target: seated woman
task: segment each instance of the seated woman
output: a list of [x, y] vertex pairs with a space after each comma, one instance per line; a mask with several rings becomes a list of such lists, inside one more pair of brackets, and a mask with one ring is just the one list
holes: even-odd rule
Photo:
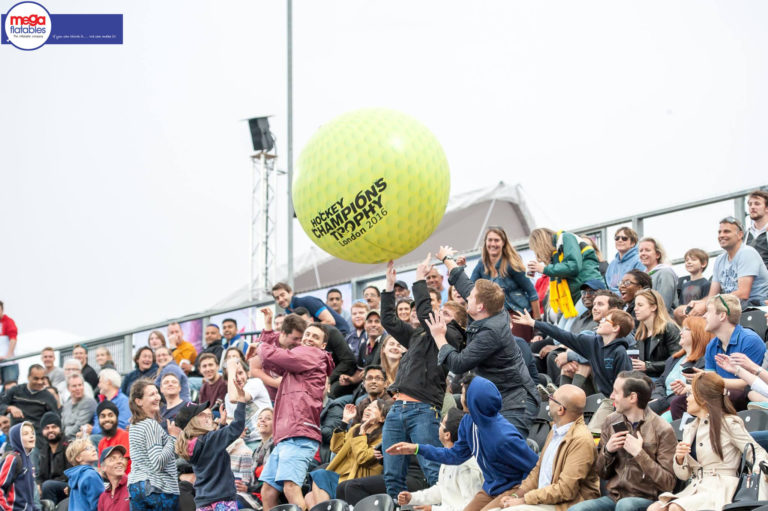
[[680, 330], [669, 315], [663, 298], [657, 291], [648, 289], [641, 291], [635, 295], [635, 317], [640, 323], [636, 330], [635, 335], [639, 352], [639, 359], [632, 359], [633, 369], [645, 372], [649, 376], [653, 378], [660, 376], [664, 370], [667, 359], [680, 350]]
[[650, 276], [646, 273], [640, 270], [631, 270], [624, 275], [619, 283], [619, 290], [620, 296], [624, 304], [623, 310], [627, 312], [634, 317], [635, 297], [637, 293], [644, 289], [651, 289], [652, 283]]
[[116, 369], [113, 358], [111, 353], [106, 347], [102, 347], [97, 348], [95, 353], [96, 361], [99, 366], [99, 371], [107, 368]]
[[[310, 473], [312, 481], [312, 489], [305, 497], [306, 505], [310, 508], [335, 496], [338, 483], [348, 480], [380, 474], [383, 469], [381, 462], [381, 450], [376, 451], [373, 447], [380, 446], [382, 439], [382, 426], [390, 407], [389, 402], [379, 399], [369, 405], [363, 414], [362, 423], [351, 427], [348, 431], [339, 431], [335, 432], [331, 442], [331, 450], [337, 455], [325, 469], [316, 470]], [[344, 409], [343, 422], [347, 425], [355, 418], [357, 411], [355, 405], [349, 404]]]
[[723, 506], [731, 502], [739, 482], [738, 471], [743, 450], [751, 443], [755, 449], [755, 466], [765, 459], [768, 455], [750, 436], [730, 400], [725, 394], [725, 384], [723, 378], [714, 372], [706, 372], [695, 375], [692, 384], [692, 392], [687, 399], [687, 411], [696, 418], [684, 428], [683, 441], [678, 443], [672, 467], [679, 480], [694, 479], [680, 493], [666, 492], [660, 495], [658, 501], [648, 507], [648, 511], [660, 511], [665, 508], [671, 511], [692, 511], [705, 509], [722, 510]]
[[651, 277], [652, 283], [652, 288], [660, 293], [669, 312], [671, 314], [674, 309], [678, 279], [676, 272], [667, 262], [666, 252], [659, 241], [650, 237], [645, 237], [638, 242], [638, 254], [640, 261], [646, 268], [646, 273]]
[[[692, 377], [693, 373], [688, 377], [681, 371], [691, 368], [705, 369], [705, 350], [713, 335], [705, 330], [706, 320], [702, 317], [691, 317], [684, 319], [680, 340], [681, 350], [673, 354], [666, 362], [664, 372], [656, 381], [656, 385], [652, 395], [652, 401], [648, 404], [655, 413], [660, 414], [667, 410], [675, 398], [682, 400], [688, 391], [687, 382]], [[680, 419], [673, 413], [673, 420]]]

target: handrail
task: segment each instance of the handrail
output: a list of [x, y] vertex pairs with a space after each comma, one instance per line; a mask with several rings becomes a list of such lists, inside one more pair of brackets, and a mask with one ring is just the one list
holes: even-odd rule
[[[642, 236], [642, 220], [696, 208], [729, 200], [734, 200], [734, 211], [738, 218], [742, 218], [745, 212], [742, 200], [756, 189], [768, 190], [768, 185], [745, 189], [720, 195], [632, 215], [625, 216], [575, 229], [569, 229], [573, 232], [582, 233], [598, 231], [623, 223], [630, 223], [640, 227], [638, 234]], [[90, 349], [106, 342], [113, 342], [123, 339], [128, 347], [129, 337], [136, 333], [165, 327], [172, 322], [183, 322], [209, 318], [213, 316], [248, 308], [266, 306], [272, 304], [272, 300], [262, 301], [249, 301], [233, 306], [217, 309], [212, 309], [201, 312], [147, 324], [139, 327], [110, 334], [55, 348], [58, 352], [71, 350], [77, 343]], [[377, 278], [381, 278], [382, 273], [373, 273], [353, 278], [350, 282], [353, 288], [353, 294], [357, 292], [360, 285], [365, 282]], [[528, 247], [528, 239], [520, 239], [511, 242], [519, 251]], [[7, 361], [21, 360], [40, 355], [41, 351], [11, 357]], [[470, 256], [477, 255], [481, 251], [478, 249], [465, 253]], [[681, 257], [673, 260], [671, 264], [678, 264], [683, 261]], [[415, 268], [416, 264], [405, 266], [405, 271]], [[299, 292], [310, 292], [320, 288], [308, 288]], [[714, 251], [709, 255], [717, 255], [721, 251]]]

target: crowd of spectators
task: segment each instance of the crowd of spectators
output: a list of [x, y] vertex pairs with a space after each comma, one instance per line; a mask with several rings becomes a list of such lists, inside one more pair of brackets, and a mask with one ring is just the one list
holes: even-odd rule
[[[134, 370], [121, 375], [108, 349], [98, 346], [89, 365], [88, 346], [77, 345], [59, 367], [54, 349], [46, 347], [21, 384], [14, 360], [18, 329], [0, 301], [0, 510], [37, 509], [105, 510], [200, 510], [269, 509], [286, 502], [306, 510], [336, 497], [354, 505], [367, 496], [385, 493], [398, 505], [425, 511], [510, 509], [516, 511], [671, 510], [721, 509], [735, 499], [742, 452], [754, 448], [755, 468], [768, 459], [768, 431], [748, 431], [738, 412], [755, 409], [768, 415], [768, 362], [765, 339], [742, 324], [742, 311], [768, 303], [768, 193], [756, 191], [748, 196], [749, 226], [730, 216], [721, 220], [716, 236], [722, 251], [711, 264], [706, 251], [693, 247], [684, 254], [686, 276], [677, 276], [658, 237], [641, 237], [628, 225], [615, 230], [616, 257], [606, 262], [592, 240], [574, 233], [546, 228], [533, 229], [528, 243], [535, 256], [526, 265], [500, 226], [486, 229], [479, 262], [472, 269], [450, 246], [443, 246], [419, 263], [412, 286], [399, 279], [393, 261], [388, 262], [384, 289], [367, 285], [359, 299], [345, 305], [340, 289], [329, 289], [325, 299], [297, 295], [286, 282], [271, 289], [279, 313], [263, 308], [264, 330], [245, 336], [233, 318], [207, 325], [199, 352], [175, 322], [152, 333], [133, 355]], [[671, 421], [681, 421], [679, 441]], [[549, 433], [537, 439], [543, 421]]]

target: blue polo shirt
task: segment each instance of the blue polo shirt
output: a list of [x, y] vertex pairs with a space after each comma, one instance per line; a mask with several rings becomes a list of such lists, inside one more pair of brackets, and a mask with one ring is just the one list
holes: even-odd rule
[[311, 316], [319, 321], [319, 315], [325, 310], [329, 311], [336, 323], [336, 327], [340, 332], [346, 336], [350, 331], [350, 327], [346, 320], [332, 309], [326, 306], [324, 302], [318, 298], [311, 296], [298, 297], [294, 296], [291, 301], [288, 308], [286, 309], [286, 313], [292, 313], [295, 308], [302, 307], [306, 308], [310, 312]]
[[764, 355], [766, 351], [766, 345], [756, 333], [752, 330], [743, 328], [741, 325], [737, 325], [734, 330], [727, 346], [727, 350], [723, 352], [722, 343], [716, 336], [707, 344], [705, 359], [706, 363], [705, 370], [715, 370], [722, 378], [733, 379], [737, 377], [721, 368], [715, 363], [715, 355], [720, 354], [725, 354], [730, 355], [734, 353], [743, 353], [754, 362], [758, 365], [762, 365]]

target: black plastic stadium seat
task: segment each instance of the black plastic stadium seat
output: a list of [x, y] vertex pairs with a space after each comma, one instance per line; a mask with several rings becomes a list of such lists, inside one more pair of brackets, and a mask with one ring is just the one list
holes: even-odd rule
[[394, 511], [394, 502], [390, 496], [386, 494], [376, 494], [365, 498], [357, 503], [354, 507], [355, 511]]

